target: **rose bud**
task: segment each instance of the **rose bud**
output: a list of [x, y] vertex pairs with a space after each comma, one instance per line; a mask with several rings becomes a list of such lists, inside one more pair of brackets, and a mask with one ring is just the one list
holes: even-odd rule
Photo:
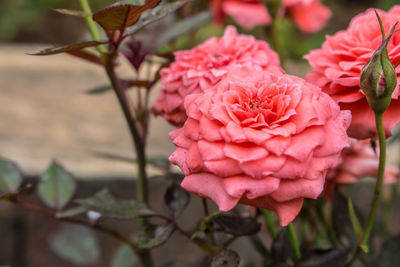
[[[383, 40], [382, 43], [377, 50], [376, 50], [371, 58], [363, 68], [361, 73], [360, 82], [360, 86], [366, 97], [369, 105], [375, 113], [382, 113], [389, 107], [394, 89], [396, 88], [397, 82], [397, 75], [394, 67], [388, 55], [387, 46], [393, 34], [395, 28], [397, 24], [392, 27], [389, 37], [385, 39], [385, 35], [382, 27], [382, 36]], [[379, 15], [377, 14], [379, 21], [380, 21]]]

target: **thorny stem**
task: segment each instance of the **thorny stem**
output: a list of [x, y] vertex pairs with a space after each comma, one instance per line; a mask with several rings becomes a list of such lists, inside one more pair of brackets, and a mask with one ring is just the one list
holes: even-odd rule
[[360, 256], [363, 251], [369, 251], [367, 246], [376, 215], [377, 209], [380, 201], [380, 197], [382, 189], [385, 168], [386, 156], [386, 139], [385, 132], [383, 126], [383, 113], [375, 113], [375, 117], [376, 127], [378, 133], [379, 141], [379, 149], [380, 147], [379, 156], [379, 163], [378, 176], [375, 187], [374, 194], [366, 226], [360, 242], [359, 246], [350, 261], [346, 266], [351, 267], [357, 260]]
[[299, 261], [301, 258], [301, 254], [297, 238], [292, 222], [287, 227], [288, 235], [289, 233], [290, 243], [293, 250], [293, 256], [295, 261]]

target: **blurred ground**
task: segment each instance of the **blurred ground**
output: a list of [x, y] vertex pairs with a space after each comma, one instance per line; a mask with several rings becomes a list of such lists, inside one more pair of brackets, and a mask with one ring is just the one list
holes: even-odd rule
[[[58, 160], [77, 177], [85, 177], [130, 176], [136, 171], [131, 168], [133, 164], [107, 160], [97, 155], [103, 153], [108, 153], [125, 157], [133, 158], [133, 151], [129, 133], [116, 98], [112, 91], [99, 95], [89, 95], [84, 92], [90, 89], [108, 84], [105, 73], [101, 67], [95, 66], [73, 57], [66, 55], [61, 55], [45, 57], [31, 56], [24, 54], [30, 52], [34, 52], [49, 45], [34, 46], [9, 46], [1, 45], [0, 50], [0, 156], [14, 160], [21, 166], [25, 173], [31, 175], [38, 174], [44, 171], [52, 159]], [[167, 157], [174, 149], [167, 135], [172, 128], [163, 120], [154, 118], [151, 123], [148, 152], [150, 157], [160, 156]], [[130, 69], [124, 68], [120, 71], [130, 76]]]

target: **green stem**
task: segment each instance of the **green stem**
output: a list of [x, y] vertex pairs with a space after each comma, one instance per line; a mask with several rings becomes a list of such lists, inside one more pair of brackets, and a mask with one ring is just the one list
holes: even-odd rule
[[327, 217], [323, 208], [323, 204], [321, 200], [317, 201], [317, 212], [318, 216], [322, 222], [324, 226], [326, 232], [331, 243], [334, 248], [338, 248], [339, 246], [339, 244], [336, 237], [329, 219]]
[[286, 70], [286, 61], [285, 50], [282, 41], [280, 30], [282, 19], [283, 12], [282, 11], [282, 0], [267, 0], [266, 3], [267, 3], [267, 7], [271, 14], [272, 18], [272, 24], [267, 32], [267, 36], [268, 35], [273, 47], [278, 54], [279, 55], [280, 63], [283, 69]]
[[288, 235], [289, 233], [290, 242], [293, 252], [293, 256], [295, 261], [299, 261], [301, 258], [301, 254], [297, 238], [292, 222], [287, 227]]
[[[210, 241], [212, 247], [215, 247], [216, 245], [216, 241], [214, 235], [214, 226], [212, 221], [210, 220], [208, 220], [207, 223], [207, 230], [206, 234], [208, 238]], [[205, 215], [205, 217], [209, 217], [210, 213], [209, 212], [207, 200], [206, 198], [202, 198], [202, 202]]]
[[[100, 35], [97, 26], [92, 17], [92, 11], [90, 6], [88, 0], [79, 0], [82, 10], [88, 15], [86, 18], [86, 22], [87, 24], [92, 37], [95, 41], [100, 41]], [[97, 49], [101, 55], [105, 54], [106, 52], [104, 46], [100, 45], [96, 47], [98, 48]]]
[[375, 113], [375, 117], [376, 127], [378, 133], [379, 141], [380, 154], [379, 155], [379, 163], [378, 176], [375, 187], [374, 196], [371, 206], [370, 211], [368, 218], [366, 227], [362, 236], [359, 246], [356, 251], [356, 252], [350, 261], [346, 266], [351, 267], [357, 260], [363, 251], [366, 252], [368, 251], [368, 246], [367, 246], [372, 228], [373, 228], [378, 206], [380, 201], [380, 197], [382, 189], [385, 168], [386, 158], [386, 141], [385, 132], [383, 126], [383, 113]]
[[260, 208], [262, 209], [260, 209], [263, 214], [264, 220], [266, 224], [268, 230], [272, 238], [273, 238], [274, 240], [277, 235], [277, 231], [271, 215], [270, 212], [270, 211]]

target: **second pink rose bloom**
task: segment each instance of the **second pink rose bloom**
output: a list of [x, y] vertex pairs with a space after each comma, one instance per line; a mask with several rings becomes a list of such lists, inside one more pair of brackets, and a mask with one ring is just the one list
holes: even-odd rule
[[340, 110], [337, 104], [317, 87], [293, 76], [268, 72], [252, 66], [238, 66], [229, 71], [221, 81], [206, 91], [189, 95], [185, 99], [185, 108], [188, 118], [182, 128], [171, 132], [170, 136], [177, 148], [169, 159], [181, 168], [185, 175], [182, 185], [185, 189], [200, 196], [212, 199], [219, 207], [220, 211], [228, 211], [238, 203], [242, 203], [275, 211], [279, 218], [281, 225], [285, 226], [295, 218], [301, 209], [304, 198], [317, 198], [323, 190], [327, 171], [338, 164], [341, 150], [349, 145], [346, 131], [351, 119], [350, 112]]
[[[341, 31], [332, 36], [327, 36], [327, 40], [323, 44], [321, 49], [313, 50], [305, 57], [309, 62], [314, 70], [306, 76], [308, 81], [322, 87], [324, 92], [328, 93], [343, 109], [351, 110], [353, 119], [349, 131], [349, 135], [358, 139], [363, 139], [376, 137], [376, 133], [374, 113], [368, 104], [365, 96], [360, 87], [360, 75], [362, 69], [382, 42], [382, 36], [379, 24], [373, 9], [354, 17], [347, 30]], [[398, 84], [392, 96], [392, 102], [384, 114], [383, 119], [385, 131], [387, 136], [391, 136], [391, 129], [400, 122], [400, 104], [399, 93], [400, 69], [396, 68]], [[400, 6], [395, 6], [390, 11], [386, 12], [378, 10], [380, 16], [382, 20], [385, 31], [389, 32], [392, 26], [400, 20]], [[396, 31], [389, 43], [387, 48], [389, 57], [393, 64], [395, 64], [400, 61], [400, 32]]]

